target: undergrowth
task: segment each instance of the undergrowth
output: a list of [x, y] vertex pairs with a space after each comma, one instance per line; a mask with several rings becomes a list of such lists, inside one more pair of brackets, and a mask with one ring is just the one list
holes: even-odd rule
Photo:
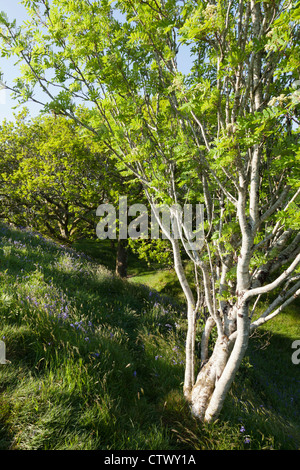
[[[91, 449], [146, 450], [298, 449], [300, 440], [299, 417], [299, 373], [296, 365], [292, 364], [290, 347], [292, 338], [300, 334], [295, 327], [297, 312], [294, 308], [287, 312], [285, 325], [280, 332], [274, 331], [267, 348], [261, 350], [261, 337], [253, 341], [229, 395], [219, 421], [209, 425], [200, 424], [191, 415], [182, 393], [182, 384], [184, 372], [185, 313], [181, 303], [145, 285], [116, 278], [109, 270], [92, 257], [44, 238], [37, 234], [0, 225], [0, 339], [5, 342], [7, 363], [0, 366], [0, 449], [21, 450]], [[280, 342], [281, 348], [280, 361], [277, 353]]]

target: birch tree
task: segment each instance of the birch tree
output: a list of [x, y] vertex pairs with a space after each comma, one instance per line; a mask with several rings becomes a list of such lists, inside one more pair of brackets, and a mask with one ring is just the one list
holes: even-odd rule
[[[184, 221], [177, 217], [182, 236], [179, 240], [160, 223], [161, 230], [167, 234], [173, 253], [175, 270], [186, 299], [187, 312], [186, 360], [183, 392], [195, 417], [208, 422], [218, 417], [229, 389], [245, 354], [252, 331], [281, 313], [300, 294], [299, 173], [299, 149], [298, 145], [299, 99], [297, 84], [299, 77], [299, 2], [240, 0], [213, 1], [136, 0], [104, 1], [24, 0], [32, 20], [20, 28], [2, 13], [2, 54], [17, 55], [22, 65], [22, 73], [16, 84], [5, 84], [21, 102], [32, 100], [42, 102], [46, 110], [71, 117], [103, 143], [119, 161], [120, 167], [131, 173], [142, 184], [150, 206], [155, 214], [158, 202], [167, 204], [202, 203], [205, 207], [205, 239], [201, 249], [192, 249], [185, 235]], [[191, 53], [192, 65], [190, 73], [180, 71], [178, 58], [183, 47]], [[200, 358], [196, 353], [195, 341], [199, 318], [204, 320]], [[75, 112], [77, 102], [90, 103], [88, 118], [80, 119]], [[187, 257], [194, 268], [195, 280], [189, 284], [184, 268], [183, 257]], [[35, 95], [36, 88], [45, 95], [45, 101]]]

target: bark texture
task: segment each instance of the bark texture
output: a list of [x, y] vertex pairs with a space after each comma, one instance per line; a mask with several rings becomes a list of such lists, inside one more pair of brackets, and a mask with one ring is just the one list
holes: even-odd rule
[[202, 422], [205, 417], [206, 411], [214, 391], [217, 382], [220, 378], [227, 362], [229, 352], [228, 349], [228, 339], [224, 336], [217, 340], [213, 353], [209, 360], [204, 364], [199, 373], [195, 384], [193, 387], [191, 395], [191, 407], [193, 415], [200, 419]]

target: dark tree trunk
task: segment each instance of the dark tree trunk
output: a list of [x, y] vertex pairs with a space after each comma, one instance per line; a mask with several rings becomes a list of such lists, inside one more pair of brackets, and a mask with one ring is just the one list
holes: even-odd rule
[[122, 278], [123, 278], [127, 277], [127, 240], [118, 239], [117, 251], [116, 264], [116, 274]]

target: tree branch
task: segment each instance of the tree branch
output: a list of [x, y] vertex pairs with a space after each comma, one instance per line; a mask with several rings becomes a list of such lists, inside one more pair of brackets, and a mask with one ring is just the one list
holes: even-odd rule
[[286, 270], [274, 281], [264, 286], [259, 287], [249, 290], [245, 292], [243, 297], [244, 301], [245, 301], [256, 295], [263, 294], [271, 291], [277, 287], [286, 279], [287, 279], [290, 274], [293, 273], [297, 266], [300, 262], [300, 253], [299, 253], [294, 260]]

